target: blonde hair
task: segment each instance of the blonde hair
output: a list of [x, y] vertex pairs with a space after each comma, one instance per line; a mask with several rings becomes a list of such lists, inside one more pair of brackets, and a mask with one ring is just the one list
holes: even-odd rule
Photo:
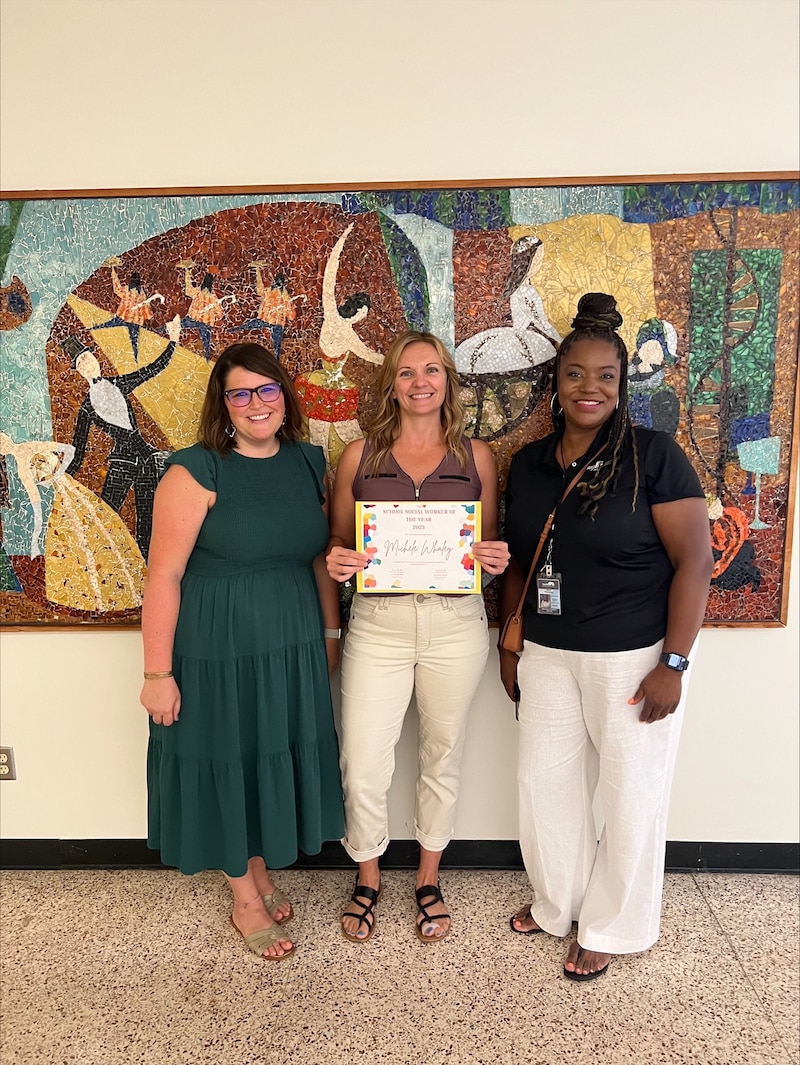
[[453, 358], [441, 340], [433, 334], [419, 331], [408, 331], [395, 339], [387, 351], [376, 380], [376, 385], [379, 395], [377, 410], [368, 429], [368, 443], [371, 451], [365, 467], [366, 472], [376, 474], [381, 470], [401, 430], [401, 419], [397, 403], [392, 394], [398, 367], [402, 353], [410, 344], [420, 342], [428, 344], [434, 348], [443, 366], [447, 380], [445, 398], [440, 413], [444, 442], [448, 451], [456, 457], [462, 469], [466, 468], [468, 460], [467, 451], [462, 441], [466, 420], [465, 412], [459, 396], [460, 382]]

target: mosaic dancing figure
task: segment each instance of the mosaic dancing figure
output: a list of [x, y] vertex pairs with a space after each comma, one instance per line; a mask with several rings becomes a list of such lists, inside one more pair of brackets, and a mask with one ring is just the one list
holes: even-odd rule
[[[459, 770], [470, 707], [490, 649], [485, 609], [481, 595], [356, 593], [343, 653], [341, 738], [346, 830], [343, 846], [358, 866], [355, 887], [340, 921], [345, 937], [363, 944], [373, 935], [381, 886], [379, 860], [388, 846], [387, 796], [394, 768], [394, 752], [413, 692], [419, 714], [418, 773], [415, 812], [415, 836], [421, 849], [414, 893], [418, 910], [414, 932], [423, 944], [439, 943], [450, 931], [451, 921], [439, 884], [439, 863], [452, 836], [459, 785]], [[472, 554], [490, 574], [502, 573], [508, 562], [508, 547], [497, 539], [497, 473], [489, 445], [464, 436], [465, 414], [459, 398], [460, 385], [452, 358], [440, 339], [428, 333], [408, 332], [392, 343], [377, 378], [378, 408], [367, 439], [348, 444], [338, 465], [327, 570], [334, 579], [345, 582], [367, 567], [368, 555], [354, 550], [355, 501], [482, 501], [484, 539], [474, 544]]]
[[181, 319], [182, 329], [195, 329], [199, 335], [203, 345], [203, 350], [206, 361], [210, 361], [212, 330], [224, 317], [224, 304], [227, 300], [232, 304], [236, 302], [236, 295], [228, 295], [220, 298], [213, 292], [214, 276], [211, 271], [206, 272], [199, 287], [193, 284], [192, 271], [194, 263], [188, 260], [182, 260], [176, 268], [184, 270], [184, 288], [186, 296], [192, 299], [186, 316]]
[[296, 320], [296, 313], [293, 303], [299, 299], [306, 300], [306, 295], [302, 293], [292, 297], [288, 294], [286, 287], [286, 275], [282, 272], [277, 272], [268, 289], [264, 283], [261, 271], [266, 264], [258, 261], [250, 263], [255, 272], [257, 294], [262, 298], [257, 317], [249, 320], [233, 328], [231, 332], [265, 329], [269, 331], [276, 359], [280, 359], [283, 337], [287, 323]]
[[352, 222], [338, 239], [327, 261], [323, 277], [322, 296], [323, 321], [319, 341], [322, 358], [321, 368], [298, 378], [296, 382], [304, 413], [308, 419], [310, 440], [323, 448], [330, 465], [335, 467], [345, 445], [363, 436], [357, 419], [358, 405], [358, 388], [345, 374], [345, 365], [351, 354], [377, 366], [383, 362], [383, 356], [365, 345], [353, 327], [366, 318], [372, 304], [366, 292], [357, 292], [338, 306], [336, 300], [336, 283], [342, 251], [353, 228]]
[[141, 279], [138, 272], [131, 273], [128, 286], [120, 281], [116, 268], [120, 263], [119, 258], [113, 257], [105, 262], [110, 266], [114, 293], [120, 298], [116, 314], [106, 322], [91, 327], [92, 331], [123, 326], [128, 329], [134, 360], [138, 363], [138, 341], [140, 328], [152, 318], [152, 311], [149, 304], [156, 300], [163, 304], [165, 298], [158, 292], [148, 297], [144, 296]]
[[322, 451], [301, 441], [302, 415], [286, 369], [261, 345], [245, 343], [228, 346], [212, 367], [196, 444], [171, 455], [155, 498], [153, 538], [142, 615], [145, 679], [140, 699], [151, 718], [148, 760], [149, 846], [161, 851], [162, 860], [188, 875], [204, 870], [222, 870], [233, 894], [232, 923], [253, 953], [267, 961], [286, 960], [296, 948], [283, 926], [294, 914], [289, 898], [275, 885], [270, 870], [294, 864], [299, 852], [318, 854], [324, 841], [339, 838], [343, 827], [341, 786], [329, 678], [339, 661], [339, 610], [336, 585], [327, 575], [323, 554], [328, 536], [328, 488]]
[[[563, 974], [572, 981], [594, 980], [607, 971], [612, 955], [647, 951], [659, 936], [668, 801], [697, 636], [704, 617], [712, 566], [705, 498], [697, 475], [678, 444], [668, 434], [631, 426], [627, 390], [628, 352], [618, 330], [623, 323], [613, 296], [591, 292], [581, 297], [571, 331], [558, 348], [552, 398], [555, 432], [522, 448], [512, 459], [506, 497], [506, 532], [512, 557], [504, 582], [501, 621], [518, 608], [527, 576], [531, 576], [523, 608], [524, 648], [520, 655], [500, 648], [501, 678], [509, 698], [517, 701], [520, 732], [518, 771], [520, 844], [535, 899], [511, 918], [512, 932], [566, 937], [577, 921], [577, 934], [564, 959]], [[595, 794], [603, 805], [604, 825], [598, 844], [593, 811]], [[537, 540], [543, 545], [533, 573]]]
[[[20, 482], [25, 490], [32, 508], [33, 520], [29, 558], [34, 559], [41, 555], [40, 541], [43, 528], [43, 515], [41, 495], [38, 486], [46, 479], [53, 482], [63, 476], [75, 453], [74, 447], [53, 441], [27, 441], [17, 444], [5, 432], [0, 432], [0, 454], [13, 457], [15, 461]], [[59, 456], [56, 463], [45, 479], [39, 471], [40, 459], [49, 456]]]
[[512, 321], [512, 327], [498, 327], [483, 331], [462, 341], [455, 350], [455, 362], [459, 372], [467, 374], [504, 372], [527, 369], [552, 359], [561, 337], [547, 317], [542, 300], [532, 281], [541, 268], [544, 252], [543, 242], [538, 238], [530, 235], [518, 239], [512, 247], [510, 271], [503, 292], [503, 299], [509, 299]]
[[89, 384], [88, 393], [78, 411], [73, 440], [75, 454], [66, 471], [73, 476], [83, 463], [90, 430], [93, 425], [110, 436], [114, 444], [107, 462], [107, 470], [100, 498], [119, 513], [129, 490], [133, 489], [136, 509], [136, 526], [135, 537], [143, 557], [147, 558], [152, 520], [152, 503], [161, 468], [162, 453], [145, 441], [140, 433], [129, 396], [137, 388], [163, 371], [172, 359], [180, 333], [180, 317], [176, 315], [167, 326], [169, 341], [161, 355], [147, 365], [126, 375], [103, 377], [97, 356], [75, 336], [66, 339], [61, 345], [70, 357], [72, 366]]
[[[140, 606], [145, 567], [140, 551], [121, 518], [91, 491], [66, 473], [74, 454], [74, 447], [53, 441], [27, 441], [17, 444], [4, 433], [0, 433], [0, 454], [13, 457], [19, 479], [30, 501], [33, 517], [30, 558], [44, 557], [45, 594], [48, 601], [68, 608], [101, 613], [134, 609]], [[43, 523], [41, 485], [48, 485], [52, 492], [52, 504], [47, 523], [45, 550], [39, 549]]]
[[353, 327], [366, 318], [371, 306], [370, 297], [364, 292], [357, 293], [339, 307], [336, 302], [336, 285], [341, 256], [346, 242], [354, 226], [352, 222], [340, 236], [331, 252], [324, 271], [322, 293], [323, 323], [320, 334], [319, 345], [324, 359], [331, 364], [343, 366], [350, 353], [367, 362], [379, 365], [383, 362], [383, 355], [369, 348], [360, 338]]

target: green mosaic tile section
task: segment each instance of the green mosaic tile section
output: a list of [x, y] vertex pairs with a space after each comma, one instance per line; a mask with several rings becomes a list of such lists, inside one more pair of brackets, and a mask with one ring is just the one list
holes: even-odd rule
[[0, 279], [4, 277], [5, 268], [11, 246], [13, 242], [20, 216], [25, 205], [25, 201], [0, 201]]
[[[733, 286], [741, 285], [736, 292], [729, 291], [727, 279], [728, 255], [725, 251], [701, 251], [694, 255], [692, 264], [689, 381], [689, 404], [710, 404], [716, 402], [716, 389], [705, 391], [699, 388], [705, 378], [718, 388], [722, 382], [722, 372], [726, 349], [730, 352], [730, 388], [745, 397], [745, 414], [752, 415], [769, 410], [772, 404], [774, 383], [774, 366], [779, 289], [783, 255], [779, 249], [740, 250], [736, 255], [741, 261], [734, 273]], [[726, 344], [724, 335], [726, 305], [743, 302], [748, 293], [745, 281], [748, 271], [755, 281], [749, 287], [759, 300], [757, 308], [742, 307], [731, 312], [728, 330], [729, 339], [736, 338], [735, 345]]]

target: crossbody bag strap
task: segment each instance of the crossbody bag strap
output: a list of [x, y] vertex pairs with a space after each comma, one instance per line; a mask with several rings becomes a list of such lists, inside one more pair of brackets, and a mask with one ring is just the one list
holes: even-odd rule
[[535, 571], [538, 560], [551, 528], [558, 508], [564, 501], [576, 485], [588, 467], [606, 447], [605, 443], [581, 468], [575, 475], [560, 497], [556, 505], [548, 516], [541, 534], [522, 592], [520, 599], [514, 614], [521, 615], [531, 581]]

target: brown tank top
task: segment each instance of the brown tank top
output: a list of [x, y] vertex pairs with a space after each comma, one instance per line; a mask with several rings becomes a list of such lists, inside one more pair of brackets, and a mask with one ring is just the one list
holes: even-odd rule
[[391, 453], [387, 457], [383, 469], [376, 474], [365, 474], [364, 467], [372, 451], [370, 443], [366, 441], [360, 462], [353, 481], [353, 495], [356, 500], [368, 500], [372, 502], [442, 502], [480, 499], [482, 486], [474, 460], [471, 439], [465, 436], [461, 438], [467, 452], [467, 465], [463, 470], [456, 456], [449, 451], [436, 469], [424, 478], [418, 488], [410, 477], [400, 466]]

